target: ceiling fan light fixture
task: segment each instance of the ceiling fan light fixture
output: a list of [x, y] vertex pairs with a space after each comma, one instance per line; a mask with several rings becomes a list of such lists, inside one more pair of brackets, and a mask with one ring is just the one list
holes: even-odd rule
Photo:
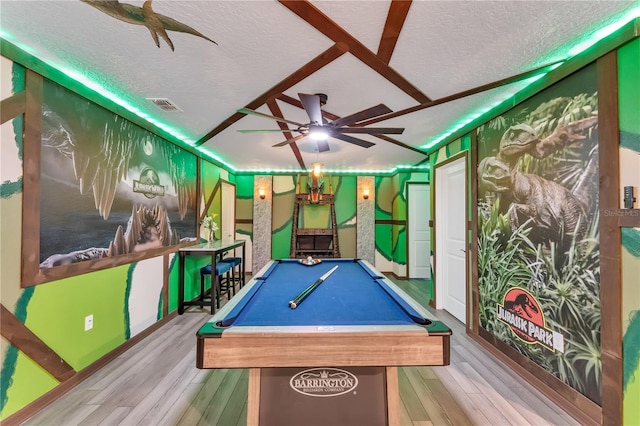
[[329, 136], [327, 131], [321, 128], [315, 128], [310, 130], [309, 135], [313, 140], [324, 140], [328, 139]]

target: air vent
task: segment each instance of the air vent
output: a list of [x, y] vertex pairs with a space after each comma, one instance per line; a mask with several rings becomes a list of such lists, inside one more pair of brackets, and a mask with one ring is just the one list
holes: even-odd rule
[[160, 108], [165, 111], [171, 112], [176, 111], [183, 111], [178, 107], [173, 103], [173, 102], [166, 98], [145, 98]]

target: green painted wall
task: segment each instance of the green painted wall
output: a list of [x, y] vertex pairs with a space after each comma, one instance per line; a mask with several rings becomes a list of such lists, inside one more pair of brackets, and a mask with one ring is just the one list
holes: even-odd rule
[[[622, 287], [623, 307], [622, 311], [623, 339], [623, 421], [624, 425], [640, 425], [640, 410], [638, 406], [640, 399], [640, 286], [638, 285], [640, 273], [640, 228], [622, 228]], [[619, 113], [621, 148], [621, 186], [630, 185], [635, 187], [637, 199], [640, 186], [640, 98], [640, 39], [636, 39], [618, 50]]]
[[378, 259], [384, 259], [389, 262], [388, 265], [376, 265], [386, 272], [393, 272], [400, 276], [406, 276], [407, 254], [407, 205], [408, 183], [420, 183], [429, 182], [431, 175], [427, 172], [399, 172], [391, 176], [375, 176], [375, 218], [376, 222], [375, 229], [375, 245]]
[[[356, 193], [357, 177], [353, 176], [332, 175], [324, 177], [323, 194], [330, 194], [332, 190], [335, 195], [335, 204], [336, 220], [338, 227], [338, 235], [341, 257], [356, 257]], [[290, 175], [277, 175], [272, 177], [274, 182], [273, 189], [272, 250], [272, 258], [288, 258], [290, 253], [291, 236], [293, 223], [293, 211], [298, 177]], [[319, 228], [326, 229], [331, 228], [330, 205], [303, 205], [300, 210], [298, 228]], [[300, 176], [300, 193], [307, 193], [307, 176]]]
[[[22, 200], [22, 147], [23, 121], [21, 116], [3, 124], [0, 176], [0, 224], [1, 228], [0, 273], [0, 298], [3, 305], [32, 332], [77, 372], [82, 370], [161, 319], [165, 302], [170, 312], [177, 310], [177, 285], [178, 281], [177, 258], [175, 254], [168, 255], [170, 270], [164, 270], [164, 256], [155, 257], [136, 262], [49, 282], [28, 288], [21, 288]], [[5, 339], [0, 338], [0, 350], [2, 366], [0, 382], [0, 419], [5, 419], [57, 386], [59, 382], [41, 367]], [[236, 177], [203, 160], [201, 194], [204, 201], [212, 194], [222, 175], [229, 181], [234, 182]], [[199, 291], [199, 268], [209, 261], [205, 258], [189, 257], [186, 268], [186, 299], [193, 298]], [[3, 57], [3, 79], [11, 79], [14, 93], [24, 89], [24, 67], [7, 65], [10, 61]], [[221, 194], [218, 190], [208, 211], [219, 215], [221, 211]], [[169, 301], [162, 300], [162, 286], [168, 273]], [[83, 330], [87, 315], [94, 315], [94, 327], [87, 331]]]

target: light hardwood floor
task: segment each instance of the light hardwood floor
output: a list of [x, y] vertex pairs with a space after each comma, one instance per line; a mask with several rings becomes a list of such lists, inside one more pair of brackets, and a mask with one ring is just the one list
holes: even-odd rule
[[[192, 310], [172, 320], [28, 420], [23, 425], [69, 426], [74, 425], [212, 425], [225, 426], [246, 425], [248, 370], [198, 370], [195, 366], [196, 330], [211, 317], [208, 313]], [[401, 402], [401, 422], [403, 426], [454, 425], [572, 425], [579, 424], [547, 398], [518, 377], [465, 334], [463, 325], [446, 312], [427, 309], [454, 330], [451, 342], [451, 365], [446, 367], [400, 367], [398, 376]], [[393, 280], [422, 304], [426, 304], [425, 282], [420, 280]]]

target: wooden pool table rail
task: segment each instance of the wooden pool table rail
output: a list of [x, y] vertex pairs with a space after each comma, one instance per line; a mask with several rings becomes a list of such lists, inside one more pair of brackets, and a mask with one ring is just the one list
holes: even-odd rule
[[430, 366], [449, 365], [449, 334], [433, 335], [417, 329], [415, 332], [376, 331], [367, 333], [359, 332], [334, 332], [296, 333], [292, 332], [264, 335], [248, 333], [234, 333], [224, 334], [219, 338], [210, 338], [198, 337], [196, 366], [200, 368], [302, 367], [361, 366]]

